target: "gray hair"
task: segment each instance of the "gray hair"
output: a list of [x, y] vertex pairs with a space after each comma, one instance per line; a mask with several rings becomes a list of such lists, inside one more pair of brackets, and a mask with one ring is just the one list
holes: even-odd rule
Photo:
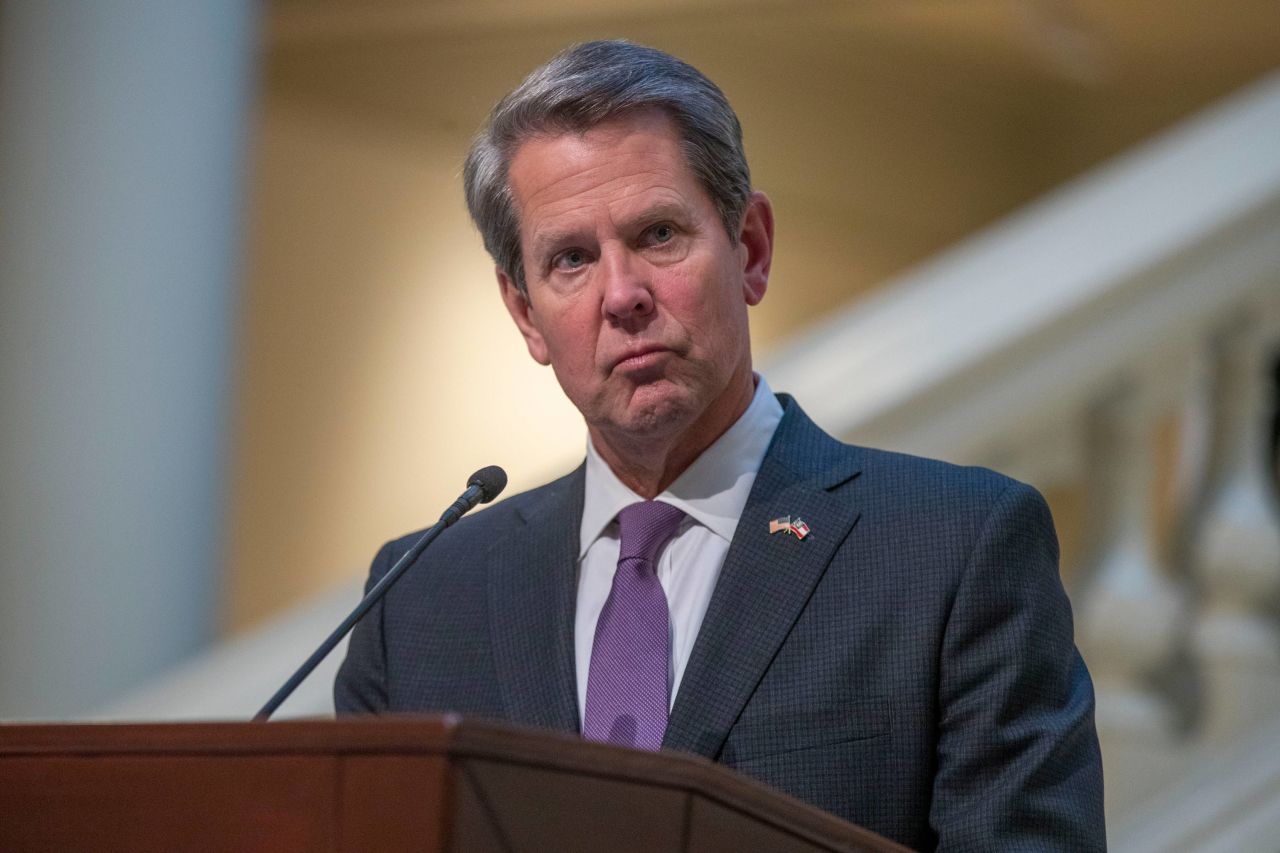
[[493, 260], [528, 296], [520, 242], [519, 221], [509, 182], [509, 164], [520, 144], [537, 135], [585, 132], [607, 121], [644, 108], [655, 107], [666, 113], [676, 126], [688, 165], [715, 205], [730, 239], [736, 241], [751, 190], [749, 169], [743, 151], [741, 125], [721, 90], [697, 69], [662, 51], [620, 40], [582, 43], [568, 48], [529, 75], [517, 88], [497, 103], [471, 147], [464, 166], [464, 185], [469, 211]]

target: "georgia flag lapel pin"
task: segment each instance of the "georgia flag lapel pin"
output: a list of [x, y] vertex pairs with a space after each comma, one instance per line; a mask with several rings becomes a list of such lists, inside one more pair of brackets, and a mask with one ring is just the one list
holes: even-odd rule
[[798, 539], [802, 540], [811, 532], [809, 526], [800, 517], [783, 516], [769, 521], [769, 534], [788, 533], [793, 535]]

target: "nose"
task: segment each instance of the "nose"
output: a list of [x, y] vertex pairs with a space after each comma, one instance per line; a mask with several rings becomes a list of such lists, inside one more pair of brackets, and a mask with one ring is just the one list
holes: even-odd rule
[[625, 249], [604, 253], [598, 269], [604, 278], [602, 304], [602, 311], [606, 318], [619, 322], [635, 321], [652, 313], [654, 305], [651, 283], [645, 274], [643, 262]]

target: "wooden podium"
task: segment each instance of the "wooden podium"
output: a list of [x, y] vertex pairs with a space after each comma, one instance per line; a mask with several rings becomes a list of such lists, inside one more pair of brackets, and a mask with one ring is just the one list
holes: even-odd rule
[[901, 851], [905, 848], [691, 755], [643, 753], [584, 742], [573, 737], [442, 718], [297, 722], [128, 725], [0, 725], [0, 851], [272, 851], [429, 851], [517, 853], [524, 851], [646, 851], [779, 851]]

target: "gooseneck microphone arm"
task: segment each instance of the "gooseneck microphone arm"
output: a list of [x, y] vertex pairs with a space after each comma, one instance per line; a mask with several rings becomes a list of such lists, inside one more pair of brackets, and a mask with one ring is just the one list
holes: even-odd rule
[[506, 487], [507, 475], [499, 466], [489, 466], [474, 473], [468, 481], [468, 487], [462, 494], [395, 564], [361, 600], [355, 608], [257, 713], [253, 721], [266, 721], [355, 625], [387, 592], [440, 533], [455, 522], [478, 503], [489, 503]]

